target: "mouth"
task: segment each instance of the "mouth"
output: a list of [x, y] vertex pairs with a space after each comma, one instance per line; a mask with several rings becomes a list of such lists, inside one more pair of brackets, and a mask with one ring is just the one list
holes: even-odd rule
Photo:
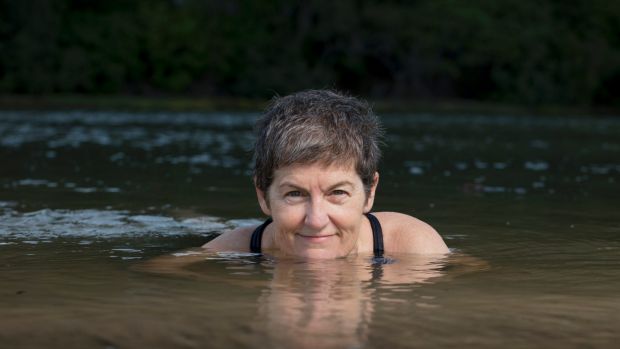
[[309, 242], [312, 243], [321, 243], [326, 241], [335, 236], [336, 236], [336, 234], [322, 235], [311, 235], [295, 234], [299, 237], [303, 239], [303, 241]]

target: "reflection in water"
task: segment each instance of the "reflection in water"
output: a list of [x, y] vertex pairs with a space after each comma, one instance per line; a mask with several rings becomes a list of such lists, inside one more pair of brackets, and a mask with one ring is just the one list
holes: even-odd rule
[[263, 321], [264, 330], [271, 335], [271, 347], [292, 348], [357, 348], [367, 341], [376, 303], [379, 298], [378, 288], [394, 286], [408, 287], [441, 275], [441, 258], [420, 258], [405, 264], [398, 262], [391, 264], [370, 263], [370, 258], [347, 259], [327, 261], [308, 261], [304, 262], [280, 261], [274, 265], [272, 280], [259, 299], [259, 313], [257, 318]]
[[372, 319], [373, 307], [371, 289], [364, 287], [363, 279], [368, 279], [368, 271], [362, 269], [357, 265], [338, 260], [330, 262], [288, 263], [281, 263], [275, 268], [272, 282], [259, 299], [259, 318], [265, 321], [264, 325], [274, 341], [282, 347], [313, 348], [327, 348], [358, 347], [365, 341], [369, 324]]
[[199, 249], [194, 249], [148, 260], [138, 265], [135, 269], [152, 273], [165, 274], [175, 277], [187, 277], [197, 280], [206, 280], [213, 285], [228, 284], [235, 288], [252, 288], [259, 292], [257, 300], [257, 310], [252, 320], [252, 332], [261, 333], [270, 348], [358, 348], [367, 342], [376, 309], [391, 303], [409, 306], [412, 301], [411, 291], [422, 284], [445, 279], [447, 269], [451, 269], [450, 274], [454, 276], [453, 265], [463, 270], [480, 270], [487, 266], [482, 262], [462, 256], [427, 256], [403, 254], [395, 258], [377, 262], [371, 255], [358, 256], [334, 260], [305, 260], [265, 257], [247, 253], [212, 253]]

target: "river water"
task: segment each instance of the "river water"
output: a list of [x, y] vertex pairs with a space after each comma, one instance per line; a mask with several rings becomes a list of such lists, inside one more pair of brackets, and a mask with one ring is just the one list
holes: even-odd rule
[[[387, 134], [375, 209], [406, 212], [432, 224], [454, 252], [446, 258], [391, 254], [391, 264], [373, 264], [370, 256], [358, 256], [336, 261], [309, 262], [243, 254], [207, 254], [195, 248], [229, 228], [256, 224], [262, 220], [249, 177], [253, 122], [257, 113], [216, 113], [28, 112], [2, 111], [0, 119], [0, 347], [93, 348], [382, 348], [386, 347], [569, 348], [612, 348], [620, 339], [620, 213], [620, 118], [605, 118], [480, 115], [382, 115]], [[174, 262], [190, 258], [193, 263], [176, 268]]]

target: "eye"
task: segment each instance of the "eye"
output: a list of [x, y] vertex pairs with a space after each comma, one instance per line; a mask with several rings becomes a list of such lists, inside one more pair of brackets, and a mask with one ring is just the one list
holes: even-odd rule
[[284, 193], [284, 200], [289, 203], [292, 204], [304, 202], [306, 199], [307, 194], [304, 192], [300, 190], [292, 190]]
[[344, 196], [349, 194], [346, 191], [342, 190], [333, 190], [331, 194], [335, 196]]
[[285, 194], [286, 197], [294, 197], [292, 198], [300, 197], [304, 194], [301, 193], [301, 191], [290, 191]]

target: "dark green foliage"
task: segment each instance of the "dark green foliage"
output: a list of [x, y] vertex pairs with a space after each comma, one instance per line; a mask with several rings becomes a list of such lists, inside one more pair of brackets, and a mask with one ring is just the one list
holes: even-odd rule
[[298, 2], [283, 0], [260, 1], [242, 0], [215, 1], [201, 0], [63, 0], [1, 0], [0, 5], [0, 93], [67, 93], [176, 94], [263, 97], [309, 88], [335, 87], [370, 97], [392, 98], [460, 98], [532, 104], [559, 103], [580, 105], [619, 104], [620, 74], [620, 2], [609, 0], [591, 0], [527, 2], [520, 0], [433, 0], [401, 1], [321, 0]]

